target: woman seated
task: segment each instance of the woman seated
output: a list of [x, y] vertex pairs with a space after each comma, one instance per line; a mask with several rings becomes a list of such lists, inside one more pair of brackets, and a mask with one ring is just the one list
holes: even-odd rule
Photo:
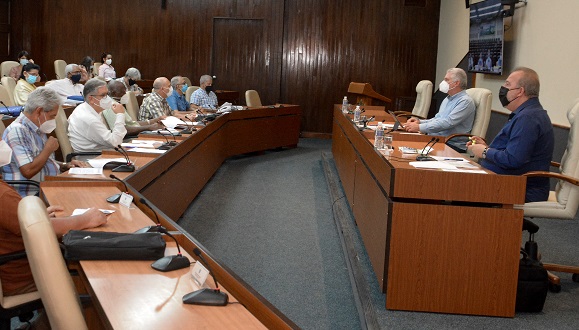
[[34, 63], [34, 61], [29, 57], [29, 53], [26, 51], [21, 51], [18, 55], [17, 61], [20, 63], [16, 66], [12, 68], [9, 74], [10, 77], [17, 81], [19, 80], [21, 75], [23, 66], [29, 63]]
[[29, 94], [36, 89], [35, 83], [40, 81], [39, 71], [40, 67], [33, 63], [29, 63], [24, 66], [20, 78], [17, 83], [14, 90], [14, 101], [17, 106], [23, 105], [27, 102]]

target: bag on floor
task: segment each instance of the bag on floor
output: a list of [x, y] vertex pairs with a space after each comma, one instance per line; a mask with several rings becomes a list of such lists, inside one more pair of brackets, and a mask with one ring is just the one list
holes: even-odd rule
[[516, 306], [515, 310], [518, 312], [529, 312], [534, 313], [541, 312], [545, 302], [549, 284], [547, 272], [540, 261], [530, 258], [524, 250], [520, 250], [523, 256], [520, 260], [516, 301]]

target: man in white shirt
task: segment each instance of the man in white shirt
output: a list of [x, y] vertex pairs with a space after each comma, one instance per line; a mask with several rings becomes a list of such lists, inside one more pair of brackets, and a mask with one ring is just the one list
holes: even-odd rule
[[[83, 93], [85, 102], [76, 107], [68, 119], [69, 124], [68, 133], [72, 147], [75, 152], [88, 152], [101, 151], [104, 149], [113, 148], [122, 143], [123, 139], [127, 132], [125, 126], [125, 111], [123, 106], [113, 101], [108, 94], [108, 89], [105, 81], [95, 78], [88, 81], [84, 87]], [[110, 107], [116, 115], [114, 126], [109, 131], [101, 112]]]
[[62, 103], [67, 104], [73, 105], [78, 102], [72, 102], [66, 98], [70, 96], [76, 96], [83, 97], [83, 90], [84, 86], [80, 83], [82, 71], [80, 67], [76, 64], [68, 64], [65, 68], [65, 78], [57, 80], [47, 82], [46, 87], [53, 90], [61, 97]]

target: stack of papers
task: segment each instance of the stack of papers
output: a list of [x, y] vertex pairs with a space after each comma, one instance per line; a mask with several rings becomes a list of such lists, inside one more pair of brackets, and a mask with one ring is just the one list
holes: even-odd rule
[[[94, 158], [96, 159], [92, 159], [88, 160], [88, 162], [92, 167], [96, 169], [100, 168], [102, 170], [102, 169], [106, 163], [111, 162], [120, 162], [125, 163], [128, 161], [124, 158]], [[69, 171], [70, 174], [76, 174], [71, 172], [73, 170], [79, 168], [71, 168]], [[101, 172], [102, 175], [102, 171]]]
[[185, 122], [178, 118], [173, 116], [169, 116], [162, 120], [161, 121], [165, 127], [166, 127], [169, 129], [174, 129], [176, 126], [181, 125], [185, 125]]
[[163, 141], [153, 140], [133, 140], [129, 143], [122, 143], [121, 146], [127, 148], [149, 148], [154, 149], [159, 146], [163, 144]]

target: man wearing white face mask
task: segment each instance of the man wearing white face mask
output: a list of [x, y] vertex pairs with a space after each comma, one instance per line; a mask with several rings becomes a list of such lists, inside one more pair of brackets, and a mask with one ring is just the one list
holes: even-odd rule
[[[3, 180], [33, 180], [38, 182], [43, 181], [45, 176], [55, 176], [65, 171], [74, 166], [84, 167], [85, 163], [76, 160], [68, 164], [59, 162], [54, 159], [54, 151], [59, 148], [57, 138], [46, 136], [56, 128], [56, 117], [60, 103], [60, 98], [54, 91], [44, 87], [39, 87], [30, 93], [24, 109], [18, 118], [6, 128], [2, 138], [13, 151], [13, 156], [9, 164], [3, 167]], [[39, 191], [36, 187], [29, 185], [16, 185], [17, 191], [21, 196], [34, 195]]]
[[[465, 91], [467, 84], [467, 77], [465, 71], [459, 68], [452, 68], [447, 71], [443, 81], [439, 85], [439, 91], [449, 94], [443, 101], [437, 114], [431, 119], [410, 118], [404, 126], [406, 131], [411, 132], [419, 132], [431, 135], [446, 136], [461, 133], [470, 133], [472, 128], [475, 116], [475, 103]], [[460, 148], [464, 148], [466, 141], [457, 141], [455, 142], [451, 140], [450, 143], [454, 142], [456, 147]]]
[[172, 113], [167, 101], [168, 97], [173, 94], [173, 88], [171, 85], [169, 80], [165, 77], [160, 77], [155, 79], [153, 86], [153, 91], [144, 99], [139, 111], [138, 118], [139, 121], [153, 120], [159, 118], [159, 117], [170, 116]]
[[[108, 95], [108, 90], [106, 82], [97, 78], [92, 78], [85, 84], [83, 92], [85, 102], [76, 107], [68, 119], [69, 124], [68, 133], [71, 144], [75, 152], [93, 152], [113, 148], [122, 143], [122, 141], [127, 132], [123, 122], [125, 122], [124, 107], [118, 103], [114, 102], [112, 98]], [[116, 115], [116, 117], [113, 127], [109, 130], [101, 113], [107, 108], [111, 108]]]

